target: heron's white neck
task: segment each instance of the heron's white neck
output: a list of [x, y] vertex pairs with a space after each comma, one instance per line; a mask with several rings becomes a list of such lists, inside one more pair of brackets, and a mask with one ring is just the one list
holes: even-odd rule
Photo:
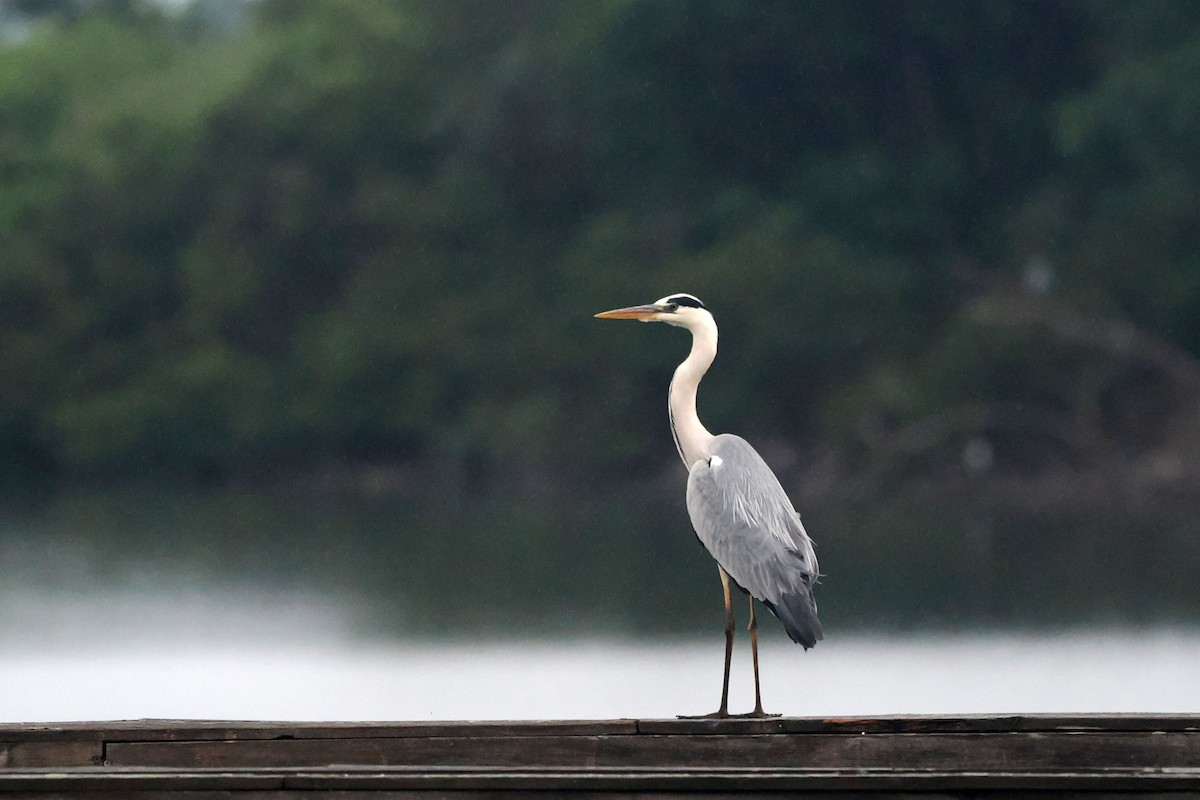
[[710, 442], [714, 437], [700, 422], [696, 409], [697, 388], [702, 378], [714, 360], [717, 349], [718, 332], [715, 323], [710, 318], [689, 328], [692, 334], [692, 347], [688, 357], [676, 368], [668, 393], [669, 414], [672, 432], [680, 456], [688, 470], [699, 460], [708, 458]]

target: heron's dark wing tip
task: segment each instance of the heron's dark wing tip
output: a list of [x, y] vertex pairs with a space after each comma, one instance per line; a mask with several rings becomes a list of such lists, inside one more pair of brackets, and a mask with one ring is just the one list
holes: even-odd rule
[[784, 596], [779, 604], [763, 602], [781, 622], [791, 640], [803, 646], [806, 650], [815, 646], [816, 642], [823, 639], [823, 630], [817, 615], [816, 605], [810, 594], [801, 592]]

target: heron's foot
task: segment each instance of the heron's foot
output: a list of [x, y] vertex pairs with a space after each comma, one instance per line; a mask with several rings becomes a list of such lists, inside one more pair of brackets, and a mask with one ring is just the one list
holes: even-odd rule
[[753, 711], [738, 715], [733, 715], [738, 718], [761, 719], [778, 718], [782, 716], [781, 714], [767, 713], [760, 708]]
[[690, 719], [694, 720], [707, 719], [765, 719], [781, 717], [781, 714], [773, 714], [757, 709], [757, 710], [740, 714], [730, 713], [726, 711], [719, 711], [704, 715], [677, 715], [677, 719]]

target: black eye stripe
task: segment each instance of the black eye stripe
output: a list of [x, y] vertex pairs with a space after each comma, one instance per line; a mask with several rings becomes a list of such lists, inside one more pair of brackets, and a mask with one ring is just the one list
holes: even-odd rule
[[707, 307], [698, 299], [690, 296], [681, 295], [668, 298], [668, 302], [673, 303], [679, 306], [684, 306], [703, 309], [707, 310]]

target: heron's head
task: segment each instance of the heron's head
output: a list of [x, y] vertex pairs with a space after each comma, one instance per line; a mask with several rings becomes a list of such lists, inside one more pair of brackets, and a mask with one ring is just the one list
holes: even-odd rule
[[608, 319], [633, 319], [645, 322], [664, 322], [669, 324], [694, 330], [700, 325], [713, 325], [713, 316], [702, 302], [692, 294], [676, 293], [662, 298], [651, 304], [621, 308], [596, 314], [595, 318]]

